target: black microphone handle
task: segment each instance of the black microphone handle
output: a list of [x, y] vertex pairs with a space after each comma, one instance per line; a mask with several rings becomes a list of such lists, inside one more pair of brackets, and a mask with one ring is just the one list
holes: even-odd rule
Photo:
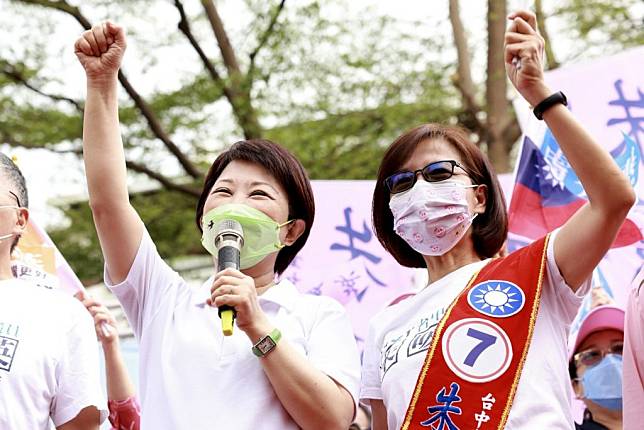
[[[227, 268], [231, 268], [239, 270], [240, 264], [240, 250], [232, 246], [222, 246], [218, 251], [218, 272], [219, 272]], [[224, 305], [218, 308], [218, 314], [221, 319], [221, 312], [227, 310], [232, 310], [234, 314], [234, 308], [228, 305]]]
[[222, 246], [218, 251], [218, 272], [223, 270], [227, 268], [231, 268], [239, 270], [240, 264], [240, 250], [232, 246]]

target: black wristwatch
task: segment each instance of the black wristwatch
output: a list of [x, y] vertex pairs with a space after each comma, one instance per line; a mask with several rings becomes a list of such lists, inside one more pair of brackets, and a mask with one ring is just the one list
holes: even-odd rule
[[533, 112], [537, 119], [543, 120], [543, 115], [548, 109], [557, 104], [562, 104], [567, 107], [567, 99], [563, 92], [558, 91], [545, 99], [539, 103], [534, 107]]

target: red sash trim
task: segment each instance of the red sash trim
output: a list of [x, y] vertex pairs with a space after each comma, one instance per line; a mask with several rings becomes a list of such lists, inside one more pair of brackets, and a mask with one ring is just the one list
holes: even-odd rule
[[515, 377], [513, 382], [508, 400], [504, 409], [499, 429], [503, 429], [508, 417], [518, 386], [519, 381], [527, 356], [531, 343], [540, 303], [544, 274], [546, 266], [547, 254], [547, 249], [550, 237], [549, 233], [543, 240], [543, 247], [539, 269], [538, 281], [536, 287], [535, 299], [533, 302], [533, 306], [530, 315], [527, 338], [525, 344]]
[[[494, 428], [503, 429], [508, 417], [531, 342], [540, 302], [547, 257], [549, 235], [504, 258], [492, 260], [472, 276], [466, 287], [451, 303], [438, 325], [419, 375], [401, 428], [405, 430], [434, 428], [449, 430], [480, 428], [487, 430]], [[455, 333], [459, 326], [467, 327], [468, 321], [473, 321], [471, 327], [495, 326], [505, 333], [498, 325], [503, 325], [508, 332], [517, 327], [511, 341], [510, 354], [514, 350], [521, 353], [518, 357], [514, 356], [506, 361], [512, 362], [498, 376], [483, 383], [470, 375], [457, 374], [447, 362], [444, 351], [447, 342], [449, 355], [451, 338], [444, 340], [446, 327], [450, 336], [456, 338]], [[476, 309], [468, 301], [468, 295], [486, 281], [500, 282], [499, 272], [503, 272], [510, 278], [516, 281], [521, 280], [521, 288], [525, 291], [523, 308], [510, 316], [511, 322], [499, 315], [489, 316]], [[496, 387], [495, 396], [483, 408], [474, 421], [475, 411], [471, 409], [481, 409], [481, 393], [488, 392], [488, 387]], [[446, 419], [437, 422], [435, 417], [430, 419], [430, 407], [440, 401], [446, 404], [441, 412]], [[539, 264], [516, 266], [519, 261], [535, 261], [534, 254], [539, 255]], [[468, 396], [462, 399], [457, 395], [461, 387]], [[473, 330], [484, 338], [474, 337], [483, 343], [486, 334]], [[492, 413], [490, 404], [496, 410], [502, 407], [502, 413]], [[508, 345], [507, 341], [502, 340], [498, 345]], [[459, 406], [452, 405], [461, 402]], [[491, 411], [489, 416], [485, 411]]]
[[430, 348], [418, 378], [414, 392], [403, 423], [402, 430], [408, 430], [419, 398], [425, 381], [427, 377], [428, 370], [435, 352], [437, 344], [438, 344], [448, 316], [450, 315], [453, 308], [457, 303], [462, 295], [469, 290], [474, 281], [477, 277], [481, 269], [478, 270], [472, 277], [468, 283], [466, 288], [455, 298], [446, 311], [435, 331]]

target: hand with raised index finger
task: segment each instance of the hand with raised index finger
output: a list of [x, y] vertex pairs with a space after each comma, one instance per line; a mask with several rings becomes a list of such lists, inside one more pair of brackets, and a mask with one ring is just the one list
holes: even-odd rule
[[104, 348], [116, 343], [118, 345], [118, 337], [117, 324], [115, 319], [111, 312], [101, 303], [84, 292], [82, 291], [74, 295], [85, 307], [93, 318], [96, 333], [99, 340], [103, 345]]
[[538, 34], [536, 17], [534, 13], [521, 10], [510, 14], [507, 18], [511, 21], [505, 35], [505, 62], [507, 75], [516, 89], [531, 105], [535, 105], [550, 95], [550, 91], [545, 84], [543, 73], [544, 50], [545, 40]]

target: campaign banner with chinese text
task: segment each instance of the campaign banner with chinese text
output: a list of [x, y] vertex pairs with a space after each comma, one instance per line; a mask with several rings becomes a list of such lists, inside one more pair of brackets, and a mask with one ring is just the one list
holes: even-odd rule
[[371, 204], [375, 181], [330, 180], [326, 181], [312, 181], [316, 205], [315, 221], [307, 243], [283, 275], [294, 283], [302, 293], [331, 296], [345, 306], [352, 321], [356, 338], [361, 351], [367, 332], [369, 319], [376, 313], [402, 294], [413, 291], [418, 283], [419, 272], [401, 266], [384, 250], [373, 232], [371, 217]]

